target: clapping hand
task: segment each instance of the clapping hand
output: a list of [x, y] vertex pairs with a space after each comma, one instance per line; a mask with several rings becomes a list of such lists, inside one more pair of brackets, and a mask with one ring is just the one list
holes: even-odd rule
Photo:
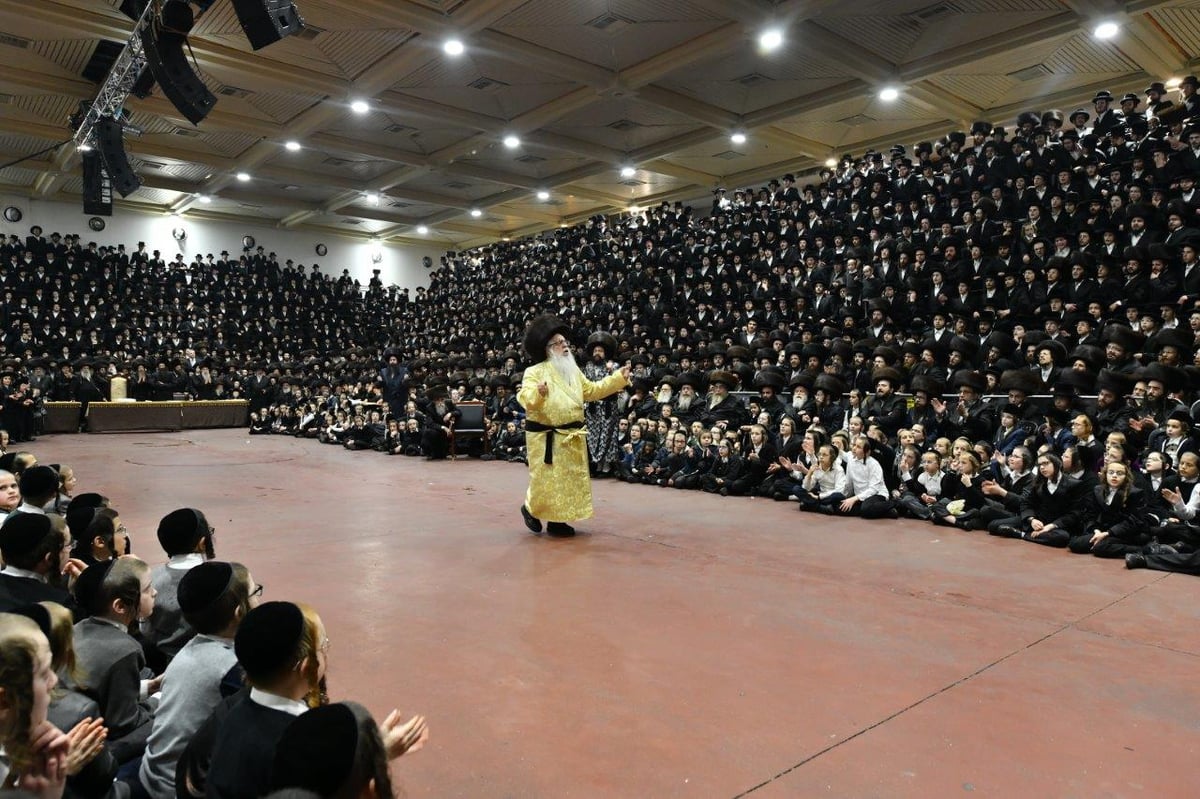
[[549, 388], [548, 384], [544, 381], [537, 384], [537, 390], [539, 394], [543, 397], [547, 396]]
[[1160, 491], [1163, 497], [1174, 506], [1183, 503], [1181, 492], [1173, 490], [1169, 488], [1164, 488]]
[[67, 774], [74, 777], [103, 750], [107, 734], [103, 718], [85, 718], [73, 727], [66, 735], [70, 743], [70, 748], [67, 760]]

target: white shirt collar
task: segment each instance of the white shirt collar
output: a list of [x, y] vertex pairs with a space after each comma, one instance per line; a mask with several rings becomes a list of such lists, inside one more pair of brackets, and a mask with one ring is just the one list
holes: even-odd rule
[[9, 576], [26, 578], [35, 580], [44, 583], [48, 583], [46, 576], [39, 573], [16, 567], [8, 563], [4, 568], [3, 573]]
[[41, 515], [46, 515], [44, 510], [40, 507], [28, 503], [23, 501], [21, 505], [17, 508], [15, 512], [40, 514]]
[[167, 563], [167, 568], [181, 570], [189, 570], [203, 563], [205, 559], [203, 553], [190, 553], [186, 554], [172, 556]]
[[310, 709], [303, 701], [291, 699], [268, 693], [257, 688], [251, 688], [249, 698], [256, 703], [264, 707], [284, 712], [294, 716], [298, 716]]

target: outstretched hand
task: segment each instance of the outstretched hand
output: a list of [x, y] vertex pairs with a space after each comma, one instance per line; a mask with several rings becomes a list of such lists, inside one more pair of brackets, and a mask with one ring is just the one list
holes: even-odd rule
[[410, 753], [415, 752], [422, 748], [429, 736], [429, 732], [425, 718], [420, 715], [415, 716], [402, 724], [399, 710], [393, 710], [380, 725], [380, 729], [389, 761]]
[[631, 379], [631, 366], [627, 364], [627, 365], [621, 367], [619, 371], [627, 382]]

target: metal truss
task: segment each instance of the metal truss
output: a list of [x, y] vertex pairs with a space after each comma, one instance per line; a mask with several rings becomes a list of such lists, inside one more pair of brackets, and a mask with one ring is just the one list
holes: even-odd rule
[[110, 116], [120, 122], [124, 122], [123, 105], [148, 64], [144, 53], [143, 34], [154, 23], [156, 2], [147, 2], [125, 45], [74, 134], [73, 139], [78, 148], [95, 147], [94, 128], [101, 117]]

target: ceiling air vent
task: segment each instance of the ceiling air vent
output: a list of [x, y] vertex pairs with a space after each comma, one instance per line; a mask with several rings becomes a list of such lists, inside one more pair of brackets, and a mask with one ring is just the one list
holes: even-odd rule
[[482, 91], [493, 92], [509, 86], [506, 82], [486, 77], [480, 77], [468, 85], [472, 88]]
[[633, 187], [645, 185], [645, 182], [634, 178], [629, 179], [621, 180], [619, 184]]
[[259, 210], [263, 208], [263, 206], [254, 204], [246, 203], [238, 203], [238, 207], [241, 208], [251, 210]]
[[278, 187], [282, 190], [287, 191], [296, 191], [300, 189], [300, 186], [292, 184], [283, 184]]
[[446, 188], [457, 190], [462, 190], [470, 187], [472, 184], [460, 181], [447, 182], [449, 183], [444, 184]]
[[1052, 74], [1051, 70], [1041, 63], [1007, 74], [1007, 77], [1024, 82], [1046, 78]]
[[22, 49], [27, 49], [30, 44], [30, 40], [20, 37], [4, 33], [0, 33], [0, 43], [5, 45]]
[[397, 200], [389, 203], [389, 206], [395, 208], [406, 208], [411, 207], [412, 204], [407, 202]]
[[249, 97], [253, 92], [242, 88], [230, 85], [222, 86], [218, 91], [221, 95], [231, 97], [239, 98], [243, 99]]
[[759, 85], [766, 82], [772, 81], [773, 79], [759, 72], [752, 72], [735, 79], [735, 82], [747, 87]]
[[352, 164], [353, 162], [349, 160], [333, 157], [327, 157], [322, 162], [322, 164], [340, 167]]
[[143, 161], [143, 165], [148, 168], [161, 170], [165, 169], [169, 166], [164, 163], [149, 161]]
[[744, 154], [733, 150], [728, 150], [723, 152], [715, 154], [713, 157], [725, 160], [729, 160], [737, 158], [744, 157]]
[[960, 13], [962, 12], [955, 4], [948, 2], [939, 2], [934, 4], [913, 12], [912, 16], [921, 21], [927, 23], [934, 22], [945, 17]]
[[315, 40], [318, 36], [326, 32], [324, 29], [306, 23], [305, 26], [293, 34], [297, 38], [307, 41]]
[[181, 128], [176, 128], [172, 131], [173, 135], [194, 138], [199, 138], [201, 134], [196, 130]]
[[611, 13], [606, 13], [585, 23], [589, 27], [608, 33], [615, 33], [628, 27], [633, 24], [633, 20]]
[[417, 130], [416, 128], [398, 123], [393, 123], [385, 127], [385, 132], [396, 134]]
[[363, 222], [359, 219], [354, 219], [346, 218], [341, 220], [342, 224], [353, 225], [361, 225]]
[[626, 118], [623, 118], [607, 125], [612, 129], [619, 131], [626, 131], [641, 127], [640, 123], [634, 121]]
[[856, 114], [836, 121], [840, 123], [852, 127], [860, 126], [872, 122], [878, 121], [877, 119], [865, 114]]
[[527, 154], [517, 158], [516, 161], [529, 164], [537, 163], [547, 160], [540, 156], [532, 154]]

